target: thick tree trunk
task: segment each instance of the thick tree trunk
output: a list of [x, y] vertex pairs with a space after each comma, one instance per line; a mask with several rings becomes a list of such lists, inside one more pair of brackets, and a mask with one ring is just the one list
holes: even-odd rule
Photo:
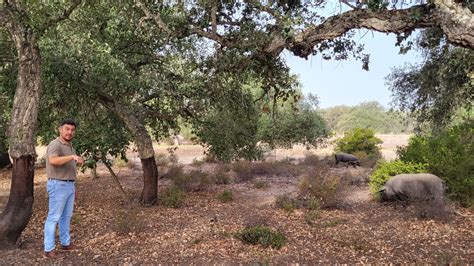
[[151, 206], [157, 202], [158, 192], [158, 171], [154, 156], [154, 152], [152, 143], [152, 139], [150, 135], [143, 124], [130, 109], [118, 102], [110, 96], [102, 93], [100, 96], [101, 101], [104, 106], [113, 112], [123, 121], [129, 131], [134, 136], [134, 141], [137, 147], [140, 159], [142, 164], [144, 185], [141, 196], [141, 201], [144, 206]]
[[11, 187], [9, 199], [5, 208], [0, 217], [0, 249], [14, 248], [22, 232], [27, 225], [31, 216], [34, 197], [33, 194], [33, 187], [34, 167], [35, 157], [31, 155], [13, 159], [13, 170]]
[[21, 233], [28, 223], [31, 216], [34, 196], [33, 191], [34, 164], [36, 156], [35, 147], [35, 137], [37, 125], [37, 115], [39, 107], [39, 99], [42, 92], [41, 75], [41, 59], [34, 34], [19, 25], [12, 25], [9, 29], [15, 42], [19, 59], [17, 86], [13, 106], [9, 130], [9, 138], [10, 140], [9, 151], [13, 161], [12, 180], [10, 195], [5, 209], [0, 216], [0, 248], [11, 247], [15, 245], [21, 234]]
[[144, 185], [141, 196], [141, 200], [144, 205], [152, 205], [156, 203], [157, 199], [158, 177], [158, 171], [155, 159], [154, 157], [145, 159], [141, 159], [142, 166], [143, 172]]

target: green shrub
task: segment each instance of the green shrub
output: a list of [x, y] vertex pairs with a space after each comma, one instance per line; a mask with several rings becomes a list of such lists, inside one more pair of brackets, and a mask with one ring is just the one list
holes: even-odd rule
[[428, 142], [428, 137], [415, 135], [411, 136], [408, 142], [408, 145], [404, 147], [397, 147], [396, 151], [398, 158], [402, 161], [407, 162], [428, 163], [428, 159], [425, 157], [430, 154]]
[[280, 249], [286, 242], [286, 237], [282, 233], [273, 230], [267, 227], [259, 226], [255, 226], [253, 227], [249, 227], [242, 230], [242, 231], [235, 234], [236, 238], [247, 244], [257, 245], [259, 244], [265, 248], [270, 247], [276, 249]]
[[175, 186], [174, 186], [163, 189], [161, 192], [160, 199], [161, 204], [167, 207], [173, 208], [177, 208], [181, 207], [184, 202], [185, 197], [185, 193], [179, 188]]
[[356, 152], [365, 152], [369, 156], [374, 156], [377, 158], [381, 158], [380, 148], [377, 146], [383, 142], [380, 138], [375, 137], [373, 129], [367, 128], [364, 129], [360, 128], [355, 128], [351, 130], [346, 132], [345, 132], [343, 137], [335, 141], [336, 145], [336, 152], [343, 152], [353, 154]]
[[226, 203], [232, 201], [233, 201], [233, 195], [232, 191], [228, 190], [224, 190], [224, 191], [220, 193], [217, 197], [221, 202]]
[[398, 148], [397, 153], [401, 161], [423, 163], [427, 164], [428, 171], [440, 177], [445, 181], [447, 188], [447, 195], [452, 199], [467, 207], [473, 206], [474, 202], [474, 162], [473, 158], [474, 150], [474, 123], [471, 121], [454, 127], [438, 134], [437, 136], [414, 136], [410, 138], [408, 146]]
[[288, 213], [292, 213], [294, 210], [298, 208], [298, 204], [297, 200], [287, 195], [278, 195], [276, 199], [275, 204], [277, 207], [282, 209]]
[[370, 177], [370, 182], [369, 184], [371, 188], [372, 193], [376, 194], [385, 184], [390, 177], [400, 174], [409, 173], [417, 173], [426, 172], [426, 164], [420, 163], [405, 162], [398, 160], [388, 162], [384, 162], [378, 165], [372, 173]]

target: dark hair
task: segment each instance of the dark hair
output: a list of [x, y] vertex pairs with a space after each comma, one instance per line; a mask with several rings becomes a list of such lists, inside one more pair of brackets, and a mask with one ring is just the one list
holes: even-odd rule
[[74, 120], [70, 119], [65, 119], [61, 121], [60, 126], [60, 127], [66, 124], [68, 125], [72, 125], [76, 127], [77, 127], [76, 122]]

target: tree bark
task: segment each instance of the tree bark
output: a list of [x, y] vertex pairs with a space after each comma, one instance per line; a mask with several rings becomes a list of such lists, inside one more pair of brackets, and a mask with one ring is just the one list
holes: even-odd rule
[[154, 156], [146, 159], [141, 159], [143, 174], [144, 185], [141, 196], [141, 200], [143, 205], [149, 206], [155, 204], [157, 201], [158, 176], [158, 170]]
[[30, 155], [26, 156], [22, 156], [19, 158], [13, 158], [13, 171], [10, 195], [6, 206], [0, 217], [0, 249], [14, 248], [22, 232], [27, 225], [31, 216], [34, 198], [33, 193], [33, 187], [34, 167], [35, 157]]
[[155, 155], [152, 143], [152, 139], [145, 126], [136, 116], [132, 111], [125, 106], [121, 104], [115, 99], [110, 96], [103, 93], [100, 93], [99, 97], [103, 105], [114, 113], [123, 122], [134, 138], [142, 165], [143, 173], [143, 179], [144, 183], [141, 198], [141, 203], [146, 206], [154, 205], [157, 201], [158, 193], [158, 171], [154, 155]]
[[18, 63], [18, 74], [16, 91], [15, 93], [9, 129], [9, 152], [13, 162], [11, 191], [10, 196], [4, 211], [0, 217], [0, 248], [10, 247], [14, 246], [19, 238], [21, 233], [26, 226], [31, 216], [34, 196], [33, 191], [34, 163], [36, 158], [35, 145], [35, 139], [37, 124], [37, 118], [39, 107], [39, 100], [42, 92], [41, 73], [41, 59], [39, 50], [37, 45], [36, 36], [30, 28], [20, 23], [7, 23], [6, 26], [10, 33], [15, 43], [19, 60]]

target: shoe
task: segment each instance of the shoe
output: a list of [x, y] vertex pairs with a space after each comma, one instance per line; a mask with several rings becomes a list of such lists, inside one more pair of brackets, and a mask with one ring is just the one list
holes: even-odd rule
[[61, 245], [60, 246], [60, 250], [63, 251], [67, 251], [76, 250], [77, 248], [77, 246], [71, 243], [71, 244], [67, 246]]
[[60, 258], [61, 256], [57, 251], [53, 250], [54, 251], [47, 252], [43, 252], [43, 257], [46, 258], [50, 258], [54, 259], [56, 258]]

